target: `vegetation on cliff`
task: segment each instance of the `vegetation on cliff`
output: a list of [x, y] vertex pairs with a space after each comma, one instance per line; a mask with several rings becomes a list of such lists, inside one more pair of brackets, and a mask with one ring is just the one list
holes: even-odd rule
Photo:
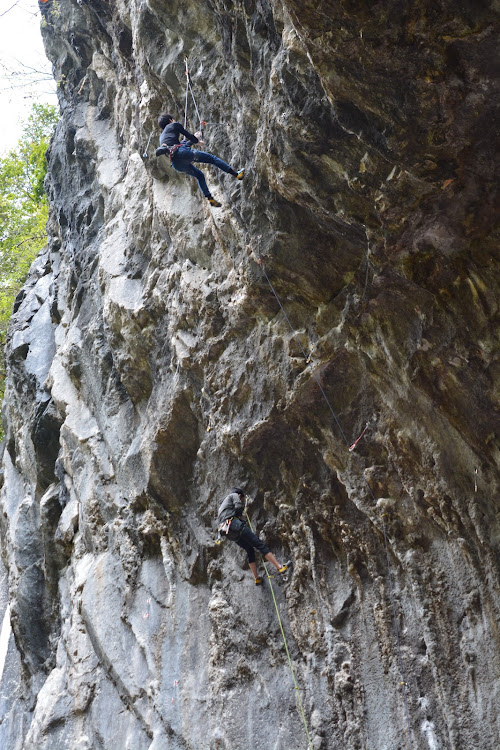
[[34, 104], [30, 115], [23, 128], [23, 134], [16, 147], [0, 160], [0, 343], [2, 354], [0, 362], [0, 398], [3, 398], [5, 374], [3, 354], [7, 331], [15, 299], [25, 280], [32, 262], [46, 242], [46, 224], [48, 213], [48, 203], [44, 188], [44, 180], [47, 168], [45, 156], [53, 130], [58, 118], [56, 106], [44, 104]]

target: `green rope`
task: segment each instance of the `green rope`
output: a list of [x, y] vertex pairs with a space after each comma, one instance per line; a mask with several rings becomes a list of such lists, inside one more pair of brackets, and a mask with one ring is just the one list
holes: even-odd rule
[[[310, 750], [314, 750], [309, 732], [306, 718], [300, 694], [300, 689], [298, 685], [285, 634], [280, 614], [272, 583], [272, 577], [270, 576], [265, 560], [263, 562], [269, 584], [279, 624], [292, 677], [298, 701], [299, 711], [302, 719]], [[250, 530], [253, 532], [253, 528], [248, 515], [247, 511], [245, 513]]]

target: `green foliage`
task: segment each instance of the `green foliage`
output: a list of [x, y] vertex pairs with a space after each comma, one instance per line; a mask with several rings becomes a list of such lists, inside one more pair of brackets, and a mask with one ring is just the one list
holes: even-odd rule
[[46, 226], [48, 206], [43, 184], [46, 171], [45, 154], [55, 125], [58, 119], [56, 108], [52, 105], [34, 104], [30, 115], [23, 128], [23, 133], [17, 147], [0, 159], [0, 342], [1, 350], [0, 373], [0, 399], [3, 398], [5, 374], [3, 354], [7, 331], [14, 301], [25, 280], [30, 267], [38, 252], [46, 243]]

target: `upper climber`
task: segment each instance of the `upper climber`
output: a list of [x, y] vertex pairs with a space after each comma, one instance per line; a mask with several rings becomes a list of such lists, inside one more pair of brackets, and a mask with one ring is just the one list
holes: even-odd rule
[[[160, 146], [156, 151], [156, 157], [165, 154], [170, 156], [171, 164], [176, 171], [185, 173], [195, 177], [202, 192], [212, 206], [217, 207], [222, 205], [210, 194], [203, 172], [194, 166], [192, 162], [198, 162], [212, 164], [227, 173], [239, 180], [243, 179], [244, 170], [236, 171], [229, 165], [216, 156], [207, 152], [190, 150], [193, 144], [205, 145], [200, 139], [202, 135], [200, 131], [193, 135], [186, 130], [180, 123], [175, 121], [171, 114], [163, 113], [158, 118], [158, 123], [162, 130], [160, 138]], [[180, 135], [186, 136], [180, 143]]]
[[262, 578], [258, 576], [255, 552], [255, 548], [282, 574], [288, 570], [288, 564], [281, 565], [263, 542], [254, 534], [241, 517], [245, 509], [244, 502], [245, 495], [242, 489], [235, 486], [224, 499], [218, 510], [218, 526], [219, 534], [226, 534], [230, 540], [234, 541], [247, 552], [249, 566], [254, 576], [256, 585], [262, 584]]

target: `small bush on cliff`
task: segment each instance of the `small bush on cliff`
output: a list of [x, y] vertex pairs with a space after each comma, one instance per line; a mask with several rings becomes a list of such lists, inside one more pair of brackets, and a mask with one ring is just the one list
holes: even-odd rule
[[0, 344], [1, 348], [0, 365], [0, 399], [3, 399], [5, 374], [3, 350], [14, 301], [25, 280], [32, 262], [46, 241], [46, 226], [48, 206], [43, 184], [46, 171], [45, 154], [58, 117], [56, 108], [52, 105], [34, 104], [30, 115], [23, 128], [23, 133], [16, 148], [0, 159]]

